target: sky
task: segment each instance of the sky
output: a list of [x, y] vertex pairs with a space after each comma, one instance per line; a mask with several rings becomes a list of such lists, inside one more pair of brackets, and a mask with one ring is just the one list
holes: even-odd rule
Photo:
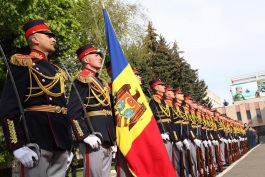
[[152, 22], [157, 33], [162, 35], [168, 43], [172, 44], [175, 40], [178, 44], [179, 50], [185, 52], [180, 56], [183, 56], [193, 69], [198, 69], [199, 79], [203, 79], [208, 86], [208, 89], [220, 97], [222, 102], [225, 98], [232, 106], [232, 95], [230, 91], [230, 79], [237, 76], [265, 71], [265, 1], [263, 0], [172, 0], [127, 0], [128, 2], [141, 4], [145, 9], [145, 13]]

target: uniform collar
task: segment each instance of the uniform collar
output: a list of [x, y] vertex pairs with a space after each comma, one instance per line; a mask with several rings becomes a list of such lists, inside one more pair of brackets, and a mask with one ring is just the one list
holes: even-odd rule
[[165, 99], [165, 103], [166, 102], [170, 104], [172, 104], [172, 99]]
[[157, 98], [162, 100], [163, 98], [163, 96], [159, 94], [155, 93], [154, 96]]
[[31, 49], [31, 51], [30, 55], [34, 57], [35, 58], [39, 59], [40, 60], [46, 59], [46, 55], [42, 52], [35, 49]]
[[99, 74], [89, 69], [85, 68], [84, 68], [82, 72], [80, 74], [84, 76], [93, 75], [91, 76], [97, 77], [98, 75]]

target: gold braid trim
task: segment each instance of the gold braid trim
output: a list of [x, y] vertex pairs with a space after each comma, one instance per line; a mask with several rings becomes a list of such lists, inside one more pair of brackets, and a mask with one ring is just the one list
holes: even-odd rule
[[66, 72], [58, 66], [54, 64], [51, 65], [54, 65], [58, 70], [58, 71], [60, 74], [64, 79], [64, 80], [68, 80], [68, 76]]
[[154, 101], [158, 103], [159, 104], [161, 104], [161, 100], [155, 96], [153, 94], [153, 97]]
[[[180, 118], [183, 119], [184, 115], [182, 111], [181, 111], [179, 107], [175, 107], [175, 109], [173, 109], [173, 113], [178, 117], [176, 118]], [[175, 120], [175, 117], [174, 118]]]
[[[44, 75], [37, 70], [32, 67], [30, 68], [29, 69], [30, 77], [30, 81], [29, 94], [25, 96], [27, 96], [26, 101], [31, 97], [36, 97], [41, 95], [45, 93], [48, 95], [55, 97], [58, 97], [62, 95], [65, 91], [65, 87], [64, 83], [65, 79], [62, 75], [60, 71], [56, 73], [54, 77]], [[49, 84], [45, 85], [44, 86], [40, 80], [39, 81], [38, 75], [46, 79], [51, 80], [52, 80]], [[56, 93], [50, 91], [59, 81], [60, 87], [60, 92]], [[32, 81], [33, 77], [37, 83], [39, 87], [32, 87]], [[39, 89], [40, 91], [36, 93], [32, 94], [32, 90], [34, 89]]]
[[16, 144], [18, 141], [15, 128], [14, 122], [11, 120], [7, 119], [7, 121], [10, 137], [11, 143]]
[[[87, 83], [89, 86], [89, 94], [87, 97], [88, 101], [87, 104], [83, 104], [87, 107], [96, 107], [100, 105], [105, 106], [109, 106], [110, 104], [110, 96], [109, 92], [110, 90], [108, 84], [103, 79], [102, 82], [103, 88], [97, 88], [93, 83], [93, 78], [90, 76], [84, 76], [79, 74], [81, 73], [78, 73], [75, 77], [74, 79], [76, 79], [82, 83]], [[89, 104], [89, 100], [90, 98], [94, 98], [100, 103], [94, 104]], [[99, 98], [102, 96], [104, 99]]]
[[91, 83], [92, 82], [92, 78], [87, 76], [83, 76], [79, 74], [77, 74], [74, 79], [76, 79], [82, 83]]
[[29, 67], [29, 68], [33, 66], [33, 62], [31, 58], [32, 57], [28, 55], [16, 54], [12, 56], [10, 62], [15, 65], [18, 66]]

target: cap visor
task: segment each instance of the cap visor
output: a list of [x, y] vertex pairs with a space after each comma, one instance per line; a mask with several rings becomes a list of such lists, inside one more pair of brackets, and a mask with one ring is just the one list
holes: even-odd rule
[[53, 37], [55, 37], [55, 34], [53, 32], [49, 31], [39, 31], [35, 33], [39, 33], [49, 35]]

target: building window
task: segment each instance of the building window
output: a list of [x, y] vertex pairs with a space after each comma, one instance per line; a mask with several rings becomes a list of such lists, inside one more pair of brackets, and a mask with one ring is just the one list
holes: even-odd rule
[[249, 105], [247, 102], [245, 105], [246, 112], [248, 123], [248, 124], [252, 124], [252, 119]]
[[247, 115], [247, 119], [250, 120], [251, 120], [251, 115], [250, 110], [247, 110], [246, 113]]
[[262, 117], [261, 110], [260, 112], [260, 107], [258, 102], [257, 102], [255, 103], [254, 103], [256, 111], [258, 123], [262, 123], [263, 122]]
[[237, 112], [237, 117], [238, 121], [242, 121], [241, 113], [239, 112]]

